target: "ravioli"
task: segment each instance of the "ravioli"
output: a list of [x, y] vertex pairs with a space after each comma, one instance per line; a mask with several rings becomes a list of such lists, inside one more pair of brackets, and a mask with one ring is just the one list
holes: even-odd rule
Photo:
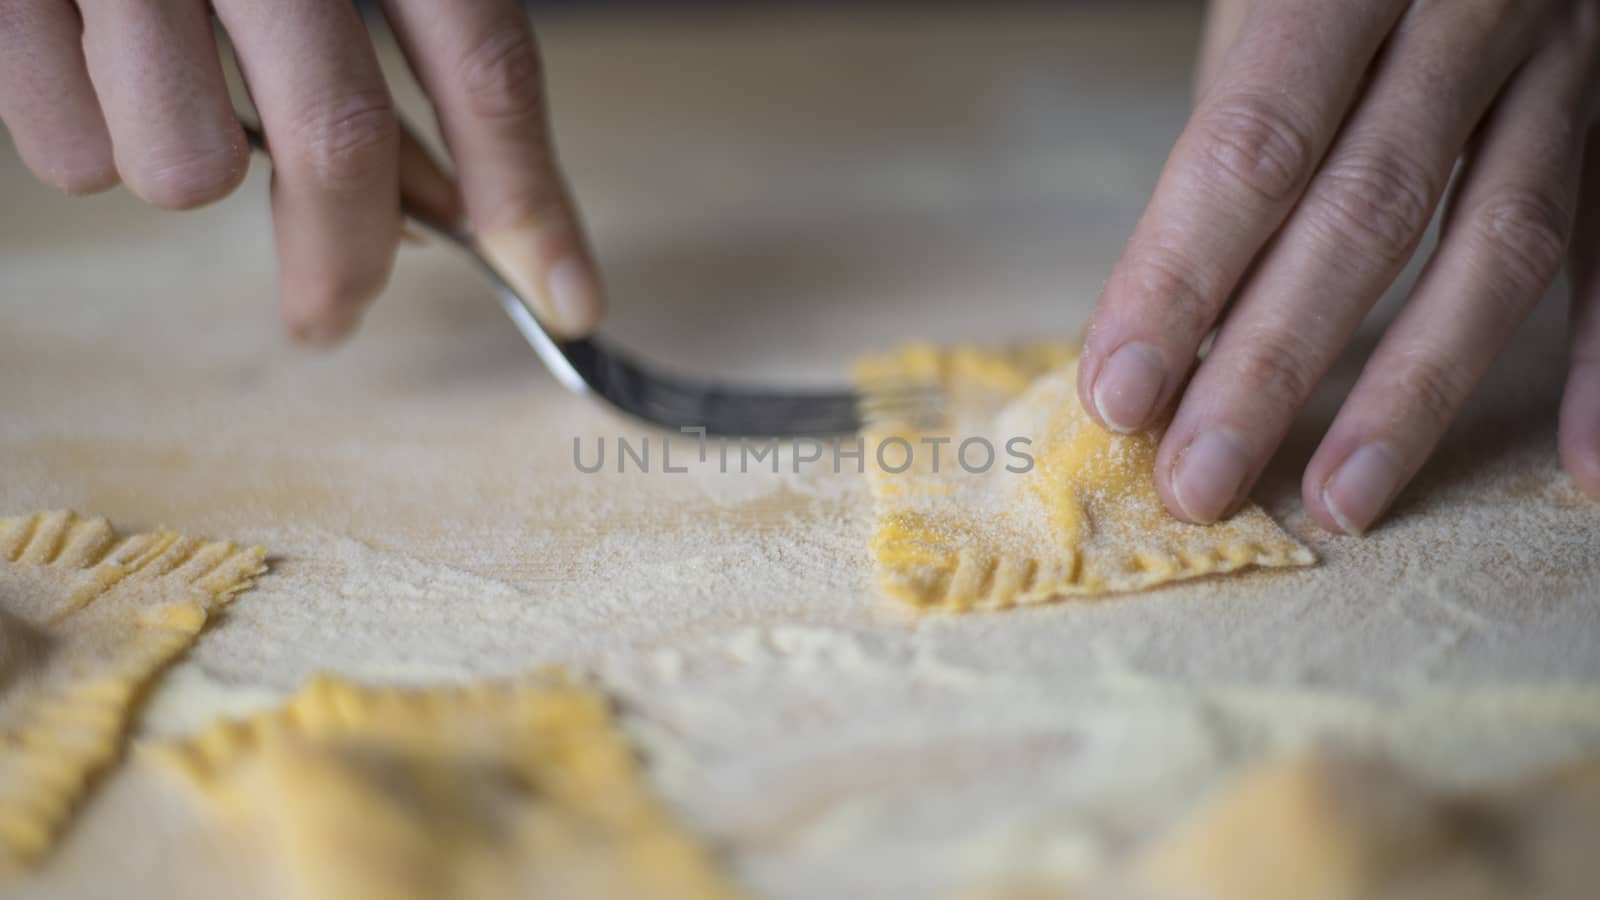
[[703, 849], [686, 835], [650, 793], [604, 698], [556, 671], [506, 682], [431, 689], [367, 688], [332, 677], [318, 677], [283, 708], [243, 721], [223, 721], [185, 741], [148, 747], [144, 757], [197, 791], [240, 853], [241, 866], [258, 865], [267, 880], [284, 879], [291, 888], [263, 894], [313, 900], [416, 900], [532, 897], [730, 898], [736, 896]]
[[[1224, 522], [1203, 526], [1178, 522], [1163, 509], [1152, 475], [1160, 433], [1120, 435], [1101, 428], [1083, 412], [1076, 393], [1076, 345], [1042, 344], [1004, 350], [916, 345], [861, 361], [856, 370], [867, 412], [866, 445], [876, 524], [871, 546], [883, 592], [920, 608], [954, 611], [994, 609], [1153, 587], [1164, 583], [1249, 568], [1311, 565], [1315, 557], [1252, 504]], [[933, 402], [906, 402], [924, 394]]]
[[1497, 789], [1469, 793], [1445, 791], [1381, 760], [1321, 752], [1299, 754], [1262, 765], [1230, 786], [1169, 833], [1135, 855], [1088, 897], [1149, 898], [1187, 897], [1262, 900], [1310, 895], [1329, 900], [1467, 900], [1591, 897], [1600, 881], [1600, 863], [1594, 855], [1594, 836], [1600, 832], [1600, 759], [1588, 758]]
[[133, 707], [144, 688], [163, 667], [192, 644], [211, 613], [264, 571], [264, 550], [159, 532], [118, 539], [105, 519], [84, 519], [66, 511], [0, 520], [0, 870], [15, 869], [43, 855], [94, 775], [118, 756]]

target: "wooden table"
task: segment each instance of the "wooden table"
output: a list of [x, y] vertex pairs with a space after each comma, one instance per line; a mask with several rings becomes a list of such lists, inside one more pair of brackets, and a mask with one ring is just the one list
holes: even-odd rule
[[[875, 597], [866, 553], [867, 501], [859, 477], [824, 474], [579, 474], [572, 440], [647, 433], [557, 389], [463, 262], [438, 247], [407, 249], [391, 288], [350, 346], [326, 356], [294, 349], [279, 335], [261, 167], [236, 197], [194, 215], [159, 215], [120, 193], [69, 203], [32, 183], [7, 149], [0, 176], [0, 510], [70, 507], [133, 529], [157, 524], [269, 545], [274, 567], [159, 685], [140, 732], [158, 736], [274, 702], [319, 669], [377, 681], [461, 680], [561, 661], [594, 673], [622, 702], [660, 790], [757, 893], [775, 897], [948, 895], [1026, 874], [1068, 875], [1158, 825], [1239, 764], [1307, 741], [1333, 739], [1384, 750], [1451, 781], [1480, 781], [1600, 746], [1600, 515], [1558, 471], [1553, 436], [1562, 308], [1543, 307], [1388, 525], [1364, 541], [1323, 536], [1298, 510], [1298, 474], [1377, 331], [1369, 328], [1303, 418], [1257, 498], [1324, 558], [1320, 567], [998, 615], [914, 619]], [[544, 26], [560, 146], [589, 218], [616, 303], [606, 331], [657, 360], [715, 374], [837, 381], [852, 357], [911, 338], [1000, 341], [1077, 333], [1182, 121], [1195, 14], [1179, 7], [1120, 12], [1110, 4], [1083, 11], [792, 14], [555, 20]], [[171, 874], [141, 842], [166, 840], [96, 799], [49, 868], [49, 885], [88, 896], [146, 879], [153, 897]]]

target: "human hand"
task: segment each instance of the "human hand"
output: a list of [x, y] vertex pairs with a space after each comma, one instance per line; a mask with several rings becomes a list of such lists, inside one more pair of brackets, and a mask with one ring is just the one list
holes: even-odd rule
[[[1215, 4], [1198, 78], [1197, 105], [1103, 294], [1088, 332], [1079, 377], [1081, 401], [1101, 424], [1124, 431], [1146, 428], [1181, 396], [1157, 457], [1156, 480], [1167, 509], [1188, 522], [1216, 521], [1241, 503], [1300, 409], [1370, 309], [1410, 259], [1459, 159], [1463, 163], [1438, 246], [1402, 313], [1387, 330], [1305, 472], [1302, 490], [1309, 513], [1327, 529], [1357, 534], [1372, 526], [1425, 460], [1479, 378], [1554, 279], [1571, 245], [1571, 369], [1561, 413], [1561, 449], [1566, 468], [1586, 492], [1600, 499], [1600, 175], [1600, 131], [1592, 130], [1600, 84], [1600, 1], [1580, 0], [1223, 0]], [[1214, 347], [1197, 365], [1197, 347], [1215, 326]]]
[[354, 3], [337, 0], [0, 0], [0, 114], [27, 166], [43, 181], [70, 194], [88, 194], [122, 182], [147, 203], [166, 209], [191, 209], [230, 194], [245, 176], [248, 149], [228, 95], [207, 6], [213, 7], [229, 35], [273, 154], [272, 206], [279, 260], [282, 317], [292, 334], [323, 343], [344, 337], [388, 279], [400, 233], [399, 192], [447, 220], [465, 219], [519, 287], [541, 304], [546, 322], [568, 335], [592, 329], [602, 312], [601, 288], [578, 216], [557, 165], [547, 128], [538, 52], [529, 23], [516, 0], [385, 0], [383, 7], [412, 69], [431, 99], [459, 177], [459, 187], [400, 126], [375, 51]]

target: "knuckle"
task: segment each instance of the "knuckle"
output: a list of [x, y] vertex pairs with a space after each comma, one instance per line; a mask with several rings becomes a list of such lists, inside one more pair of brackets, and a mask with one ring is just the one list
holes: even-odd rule
[[372, 185], [374, 172], [383, 171], [389, 160], [399, 158], [399, 126], [392, 102], [386, 90], [380, 88], [348, 94], [312, 106], [301, 118], [292, 150], [312, 177], [322, 186], [337, 191], [358, 190]]
[[1279, 102], [1256, 97], [1235, 97], [1220, 102], [1199, 120], [1199, 141], [1213, 178], [1221, 177], [1269, 203], [1282, 204], [1292, 199], [1311, 170], [1314, 143], [1309, 131], [1297, 117]]
[[524, 28], [502, 28], [493, 30], [462, 56], [457, 75], [468, 111], [483, 119], [522, 121], [539, 119], [542, 102], [542, 69], [537, 46], [530, 32]]
[[1474, 216], [1480, 241], [1487, 250], [1491, 264], [1508, 283], [1510, 289], [1520, 295], [1537, 295], [1543, 292], [1563, 264], [1569, 241], [1575, 213], [1569, 202], [1552, 194], [1528, 190], [1515, 190], [1505, 192], [1484, 202]]
[[203, 149], [187, 146], [160, 149], [147, 155], [130, 167], [127, 179], [131, 188], [143, 199], [157, 207], [174, 210], [192, 209], [221, 199], [238, 186], [245, 173], [246, 163], [244, 147], [225, 143], [215, 148]]
[[1405, 368], [1399, 374], [1396, 385], [1397, 392], [1413, 415], [1421, 417], [1423, 423], [1433, 432], [1441, 432], [1447, 427], [1466, 396], [1467, 390], [1460, 375], [1431, 356], [1415, 356], [1406, 362]]
[[1337, 244], [1350, 246], [1386, 264], [1395, 265], [1404, 261], [1427, 226], [1439, 188], [1435, 177], [1409, 154], [1399, 150], [1368, 150], [1350, 152], [1330, 161], [1321, 174], [1315, 191], [1314, 220]]
[[1315, 379], [1310, 362], [1314, 357], [1299, 339], [1282, 333], [1256, 339], [1237, 358], [1233, 365], [1236, 382], [1272, 410], [1289, 411], [1297, 409], [1311, 393]]
[[1196, 338], [1210, 328], [1220, 305], [1200, 268], [1185, 261], [1180, 254], [1170, 250], [1150, 253], [1135, 261], [1131, 269], [1135, 294], [1144, 308], [1157, 311], [1165, 330]]

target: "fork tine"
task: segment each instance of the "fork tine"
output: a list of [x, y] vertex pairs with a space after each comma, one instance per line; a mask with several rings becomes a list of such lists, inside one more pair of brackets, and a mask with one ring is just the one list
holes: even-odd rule
[[668, 428], [705, 428], [707, 435], [732, 436], [786, 436], [840, 434], [856, 431], [860, 425], [859, 396], [853, 392], [792, 393], [768, 391], [744, 391], [652, 371], [592, 340], [574, 343], [572, 357], [585, 380], [606, 401], [626, 413]]

